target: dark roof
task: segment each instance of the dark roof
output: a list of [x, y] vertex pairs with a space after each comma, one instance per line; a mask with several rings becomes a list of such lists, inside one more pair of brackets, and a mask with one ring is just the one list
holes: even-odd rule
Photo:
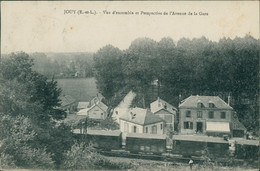
[[232, 119], [232, 129], [235, 130], [246, 130], [245, 126], [239, 121], [237, 116], [235, 112]]
[[153, 139], [166, 139], [166, 135], [164, 134], [148, 134], [134, 133], [128, 133], [126, 136], [126, 137], [137, 138]]
[[66, 96], [62, 96], [60, 97], [61, 103], [61, 107], [63, 107], [71, 104], [76, 102], [76, 100], [69, 95], [64, 95]]
[[150, 111], [148, 109], [144, 109], [136, 107], [137, 108], [130, 109], [127, 114], [121, 117], [120, 119], [134, 123], [141, 125], [147, 125], [160, 122], [164, 121], [160, 117], [155, 115]]
[[191, 96], [185, 99], [179, 106], [179, 108], [187, 108], [185, 107], [197, 108], [197, 104], [200, 103], [202, 103], [203, 104], [205, 108], [207, 108], [209, 107], [209, 103], [213, 103], [215, 106], [215, 108], [228, 109], [234, 109], [230, 106], [224, 101], [219, 97], [217, 96], [195, 96], [191, 95]]
[[162, 119], [158, 116], [154, 115], [151, 111], [147, 110], [146, 117], [145, 115], [144, 125], [147, 125], [159, 122], [162, 122], [164, 120]]

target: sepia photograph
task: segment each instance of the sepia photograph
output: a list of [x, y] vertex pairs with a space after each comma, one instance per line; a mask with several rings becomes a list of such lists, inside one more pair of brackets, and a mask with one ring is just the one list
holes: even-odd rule
[[259, 35], [259, 1], [247, 1], [28, 1], [1, 1], [1, 43], [0, 74], [0, 171], [18, 170], [27, 171], [58, 170], [62, 171], [73, 170], [81, 171], [94, 170], [111, 170], [208, 171], [242, 171], [246, 170], [255, 171], [259, 170], [259, 80], [260, 76], [259, 67], [260, 42]]

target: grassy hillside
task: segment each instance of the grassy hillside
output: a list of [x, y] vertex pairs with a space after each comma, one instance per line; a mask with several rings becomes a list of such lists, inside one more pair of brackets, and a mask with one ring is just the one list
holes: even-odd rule
[[58, 85], [62, 90], [62, 94], [67, 95], [69, 95], [76, 99], [78, 101], [87, 101], [89, 100], [96, 95], [98, 91], [96, 88], [95, 78], [81, 78], [75, 79], [77, 78], [73, 78], [69, 79], [56, 79], [57, 83], [58, 81]]

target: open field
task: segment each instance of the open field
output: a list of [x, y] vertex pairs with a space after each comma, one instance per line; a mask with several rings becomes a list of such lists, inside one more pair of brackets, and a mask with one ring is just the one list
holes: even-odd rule
[[62, 90], [62, 94], [67, 95], [69, 95], [76, 99], [78, 101], [89, 101], [92, 97], [96, 96], [96, 95], [98, 91], [96, 87], [95, 78], [71, 78], [67, 79], [55, 79], [58, 83], [58, 88], [59, 86]]

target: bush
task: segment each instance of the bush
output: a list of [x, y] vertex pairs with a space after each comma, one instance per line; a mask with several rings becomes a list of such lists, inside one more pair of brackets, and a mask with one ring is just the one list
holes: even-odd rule
[[15, 169], [16, 167], [12, 156], [7, 154], [2, 153], [0, 156], [0, 169]]
[[50, 169], [54, 167], [54, 162], [52, 161], [51, 154], [46, 152], [46, 148], [36, 148], [31, 145], [36, 133], [32, 131], [32, 127], [30, 122], [28, 118], [24, 117], [16, 117], [13, 121], [10, 117], [10, 123], [12, 123], [9, 130], [9, 136], [1, 140], [0, 153], [1, 154], [0, 159], [1, 157], [0, 163], [2, 168], [23, 168], [44, 169]]
[[64, 156], [65, 156], [61, 169], [77, 170], [102, 169], [108, 169], [112, 170], [119, 169], [130, 169], [135, 168], [135, 165], [129, 163], [113, 161], [97, 153], [95, 149], [91, 146], [87, 145], [83, 143], [75, 143], [72, 147], [70, 151], [67, 152]]

